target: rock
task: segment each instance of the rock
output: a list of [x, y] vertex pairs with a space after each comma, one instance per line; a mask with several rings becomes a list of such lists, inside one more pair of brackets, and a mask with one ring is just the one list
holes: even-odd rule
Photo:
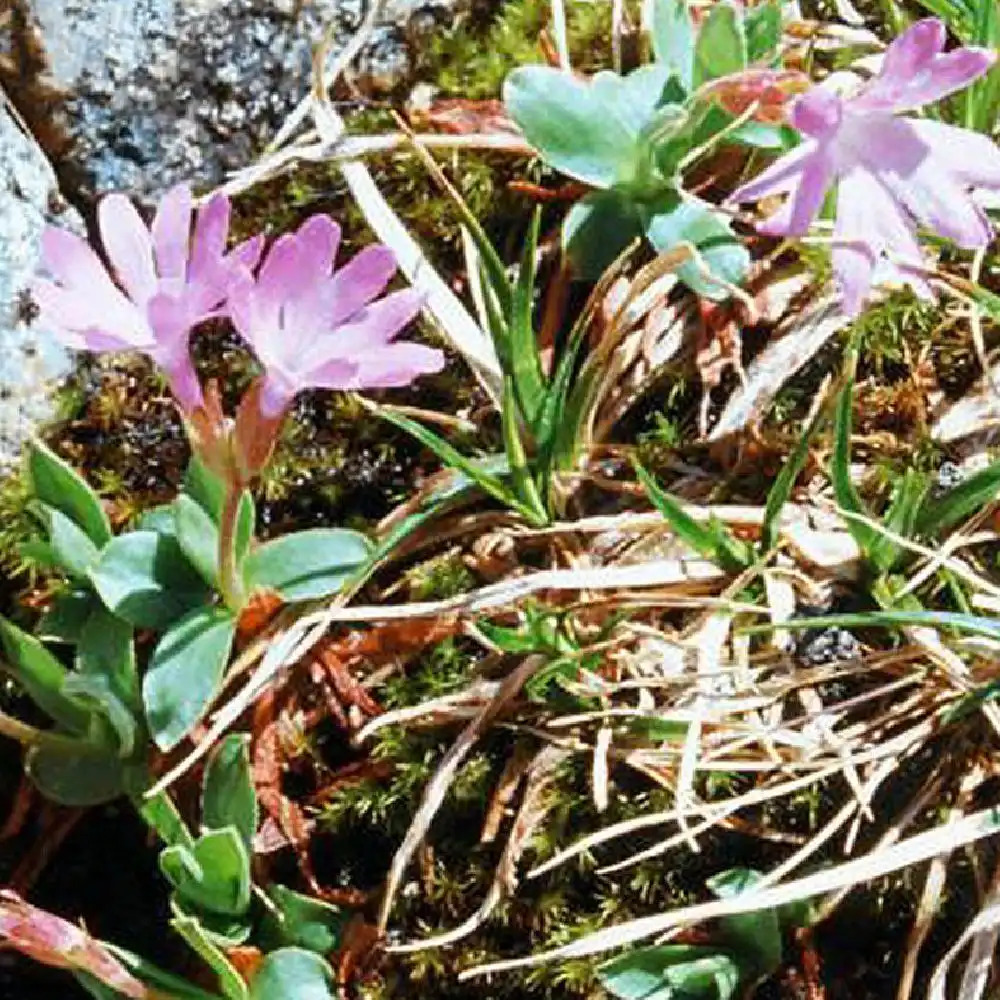
[[41, 234], [45, 224], [60, 215], [60, 224], [82, 229], [78, 216], [60, 203], [54, 172], [38, 147], [2, 101], [0, 105], [0, 475], [17, 460], [21, 444], [39, 423], [51, 416], [52, 404], [49, 386], [70, 369], [70, 356], [49, 333], [31, 324], [31, 304], [23, 293], [38, 264]]
[[[313, 47], [329, 22], [337, 29], [335, 44], [344, 44], [368, 10], [363, 0], [21, 0], [31, 8], [55, 82], [69, 92], [66, 110], [74, 145], [69, 156], [83, 169], [84, 189], [100, 192], [118, 188], [150, 199], [181, 179], [203, 188], [219, 183], [228, 172], [245, 166], [260, 153], [308, 88]], [[358, 60], [359, 80], [378, 94], [405, 84], [414, 64], [412, 45], [453, 18], [458, 0], [389, 0], [383, 12], [383, 22]]]

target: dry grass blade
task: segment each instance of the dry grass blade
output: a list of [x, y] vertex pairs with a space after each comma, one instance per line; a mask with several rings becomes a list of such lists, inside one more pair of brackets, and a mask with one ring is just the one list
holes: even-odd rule
[[476, 912], [467, 920], [451, 931], [436, 937], [391, 947], [387, 951], [398, 954], [449, 946], [474, 932], [487, 918], [504, 897], [514, 891], [517, 881], [516, 866], [532, 835], [547, 814], [546, 794], [558, 768], [570, 755], [568, 751], [554, 747], [546, 747], [537, 755], [528, 772], [526, 789], [490, 888]]
[[492, 700], [482, 708], [461, 734], [440, 763], [437, 770], [425, 789], [422, 799], [404, 839], [393, 858], [387, 878], [378, 921], [379, 930], [384, 934], [403, 874], [438, 811], [459, 767], [483, 732], [490, 726], [525, 683], [546, 662], [544, 657], [531, 656], [524, 659], [502, 682]]
[[584, 957], [624, 946], [684, 926], [733, 915], [768, 909], [864, 883], [1000, 832], [1000, 810], [992, 808], [974, 813], [955, 823], [938, 827], [903, 840], [894, 845], [783, 885], [744, 893], [731, 899], [684, 907], [671, 912], [633, 920], [586, 936], [579, 940], [551, 951], [523, 958], [481, 965], [461, 974], [462, 979], [559, 960]]

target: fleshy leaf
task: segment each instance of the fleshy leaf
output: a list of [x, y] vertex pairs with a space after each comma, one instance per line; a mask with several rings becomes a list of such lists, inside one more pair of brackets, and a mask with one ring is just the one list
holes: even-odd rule
[[199, 837], [191, 849], [178, 845], [165, 848], [160, 855], [160, 868], [177, 892], [182, 901], [197, 909], [228, 917], [238, 917], [246, 913], [250, 903], [251, 888], [249, 855], [241, 837], [233, 826], [218, 830], [213, 830]]
[[35, 628], [35, 636], [42, 641], [74, 644], [78, 642], [83, 630], [93, 611], [104, 608], [97, 596], [90, 590], [71, 590], [57, 594]]
[[162, 750], [169, 750], [188, 734], [197, 723], [219, 689], [225, 667], [228, 662], [237, 622], [226, 610], [219, 608], [195, 609], [175, 623], [163, 634], [152, 655], [143, 683], [143, 698], [148, 723], [154, 740]]
[[694, 86], [697, 87], [708, 81], [740, 71], [747, 66], [747, 44], [742, 17], [736, 5], [728, 0], [721, 0], [711, 7], [699, 31], [695, 51]]
[[333, 1000], [333, 974], [327, 962], [316, 954], [300, 948], [289, 947], [273, 952], [267, 956], [253, 980], [250, 992], [250, 1000]]
[[45, 503], [39, 503], [33, 507], [33, 511], [44, 526], [47, 533], [49, 548], [61, 568], [72, 577], [85, 580], [89, 572], [97, 562], [99, 555], [99, 550], [86, 532], [73, 520], [60, 510]]
[[622, 193], [613, 188], [606, 191], [591, 192], [573, 205], [564, 220], [562, 230], [562, 243], [577, 276], [585, 280], [596, 280], [611, 265], [633, 240], [644, 235], [643, 221], [634, 203]]
[[503, 91], [506, 108], [529, 142], [549, 165], [567, 175], [597, 187], [607, 187], [630, 173], [636, 137], [614, 113], [609, 114], [605, 101], [595, 93], [593, 86], [555, 68], [539, 66], [521, 66], [512, 71], [505, 80]]
[[207, 589], [172, 536], [148, 531], [137, 531], [117, 537], [105, 547], [98, 563], [91, 573], [91, 579], [105, 605], [116, 615], [139, 627], [161, 629], [207, 599]]
[[242, 977], [223, 952], [210, 938], [201, 924], [196, 918], [178, 913], [171, 921], [171, 925], [174, 929], [212, 970], [218, 978], [219, 986], [226, 1000], [248, 1000], [249, 991]]
[[61, 805], [76, 807], [86, 807], [114, 800], [128, 791], [130, 786], [130, 766], [113, 751], [99, 747], [81, 740], [76, 748], [64, 748], [41, 744], [31, 748], [25, 756], [25, 769], [32, 781], [45, 797]]
[[22, 687], [40, 709], [58, 724], [71, 732], [80, 734], [88, 732], [91, 715], [79, 701], [63, 693], [63, 685], [68, 672], [61, 662], [46, 649], [38, 639], [24, 632], [6, 619], [0, 617], [0, 641], [6, 662], [4, 667]]
[[205, 769], [202, 793], [202, 825], [209, 831], [231, 826], [238, 831], [249, 852], [258, 823], [258, 804], [251, 776], [248, 748], [249, 736], [245, 734], [229, 734], [214, 750]]
[[358, 566], [364, 563], [372, 551], [372, 543], [362, 534], [353, 530], [332, 528], [328, 529], [311, 529], [283, 536], [262, 545], [249, 555], [244, 564], [244, 576], [249, 590], [260, 588], [275, 590], [285, 601], [294, 602], [327, 597], [337, 592]]
[[108, 542], [112, 536], [110, 522], [98, 496], [72, 467], [39, 441], [31, 443], [28, 453], [28, 474], [34, 495], [43, 502], [61, 511], [81, 528], [98, 548]]
[[[690, 195], [680, 195], [675, 191], [664, 194], [659, 203], [650, 207], [651, 213], [646, 222], [646, 234], [653, 246], [661, 253], [668, 252], [684, 244], [690, 244], [696, 249], [711, 274], [732, 285], [740, 285], [748, 270], [750, 259], [748, 251], [730, 229], [727, 221], [708, 204]], [[706, 275], [696, 262], [692, 260], [679, 265], [677, 272], [679, 277], [694, 291], [706, 298], [719, 302], [729, 297], [729, 291]]]
[[651, 28], [653, 49], [656, 60], [667, 68], [671, 75], [676, 77], [686, 92], [690, 92], [693, 87], [695, 38], [690, 12], [686, 0], [652, 0]]
[[322, 955], [330, 954], [338, 947], [347, 916], [344, 912], [329, 903], [303, 895], [279, 884], [273, 884], [267, 891], [275, 908], [268, 909], [262, 931], [264, 943], [269, 950], [285, 946], [297, 946]]

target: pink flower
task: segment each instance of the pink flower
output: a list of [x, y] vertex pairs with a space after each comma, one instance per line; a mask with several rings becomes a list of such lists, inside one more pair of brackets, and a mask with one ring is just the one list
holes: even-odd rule
[[390, 248], [375, 244], [364, 249], [339, 270], [332, 270], [340, 238], [340, 227], [322, 213], [306, 220], [296, 233], [280, 237], [270, 249], [256, 278], [231, 293], [229, 310], [236, 327], [265, 369], [260, 395], [261, 411], [269, 419], [282, 413], [296, 393], [307, 388], [346, 389], [377, 388], [406, 385], [422, 374], [439, 371], [445, 362], [441, 351], [409, 342], [393, 342], [398, 332], [416, 316], [421, 307], [421, 296], [413, 290], [398, 291], [378, 299], [397, 267]]
[[137, 351], [150, 356], [165, 373], [184, 412], [191, 413], [203, 403], [202, 392], [188, 350], [189, 333], [195, 325], [218, 314], [232, 284], [256, 265], [263, 245], [259, 236], [225, 254], [230, 210], [228, 199], [219, 193], [199, 210], [191, 234], [192, 196], [187, 186], [176, 186], [165, 195], [149, 230], [132, 204], [121, 194], [112, 194], [100, 201], [98, 222], [111, 273], [84, 240], [64, 230], [49, 226], [42, 236], [42, 267], [50, 278], [37, 278], [31, 288], [40, 309], [40, 321], [53, 328], [67, 346], [93, 351]]
[[988, 137], [932, 120], [897, 117], [896, 113], [919, 108], [953, 94], [989, 70], [995, 59], [993, 51], [965, 46], [944, 54], [945, 30], [941, 21], [931, 18], [916, 22], [887, 49], [880, 73], [852, 96], [843, 97], [834, 92], [831, 81], [811, 89], [791, 105], [791, 124], [806, 137], [802, 144], [731, 195], [731, 202], [745, 202], [779, 194], [789, 195], [779, 210], [757, 227], [766, 234], [803, 236], [822, 207], [828, 188], [839, 183], [832, 260], [846, 314], [856, 315], [874, 283], [888, 279], [908, 284], [923, 298], [933, 297], [920, 269], [925, 265], [915, 232], [918, 224], [969, 249], [985, 247], [994, 236], [991, 224], [971, 194], [972, 189], [1000, 189], [1000, 152]]

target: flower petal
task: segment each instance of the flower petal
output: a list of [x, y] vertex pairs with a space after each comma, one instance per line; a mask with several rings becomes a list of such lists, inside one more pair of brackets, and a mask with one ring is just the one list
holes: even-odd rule
[[986, 216], [947, 168], [947, 154], [928, 145], [913, 128], [913, 122], [907, 119], [878, 116], [878, 120], [866, 125], [863, 134], [854, 139], [863, 150], [861, 155], [868, 168], [919, 223], [952, 240], [965, 249], [986, 246], [992, 238], [992, 228]]
[[312, 344], [308, 356], [304, 361], [303, 368], [311, 369], [334, 358], [354, 359], [358, 355], [389, 343], [419, 312], [423, 303], [423, 296], [414, 290], [408, 289], [393, 293], [365, 307], [354, 315], [350, 321], [338, 327], [333, 333], [318, 339]]
[[329, 319], [331, 323], [343, 323], [368, 304], [381, 293], [397, 269], [396, 257], [388, 246], [374, 244], [364, 248], [343, 267], [337, 271], [327, 286], [326, 301], [330, 310]]
[[820, 145], [812, 157], [804, 163], [798, 185], [792, 190], [782, 208], [755, 227], [760, 231], [769, 235], [800, 236], [805, 235], [822, 207], [826, 193], [834, 178], [834, 167], [832, 153], [826, 146]]
[[109, 259], [119, 279], [131, 298], [142, 306], [158, 289], [153, 259], [153, 248], [150, 234], [132, 203], [123, 195], [115, 193], [103, 198], [97, 211], [102, 240]]
[[186, 277], [191, 227], [192, 195], [188, 185], [179, 184], [166, 193], [159, 206], [151, 227], [157, 269], [161, 278], [183, 281]]
[[326, 214], [318, 214], [310, 217], [299, 228], [297, 235], [304, 264], [315, 277], [326, 277], [331, 274], [336, 253], [339, 246], [341, 235], [341, 227]]
[[156, 344], [148, 353], [163, 371], [170, 383], [173, 394], [185, 412], [191, 412], [203, 404], [202, 390], [189, 353], [189, 338], [191, 327], [189, 305], [184, 299], [159, 294], [152, 297], [147, 306], [149, 322], [154, 334]]
[[[918, 266], [922, 263], [922, 255], [911, 224], [900, 206], [878, 178], [862, 167], [856, 167], [845, 175], [839, 187], [832, 259], [840, 290], [845, 313], [852, 316], [857, 314], [869, 292], [877, 271], [895, 276], [908, 283], [913, 283], [899, 267], [906, 264]], [[889, 267], [882, 261], [886, 256], [889, 261]]]
[[261, 233], [237, 245], [227, 256], [227, 260], [232, 260], [238, 263], [248, 271], [252, 272], [257, 266], [264, 248], [264, 238]]
[[421, 375], [439, 372], [444, 368], [445, 357], [442, 351], [414, 343], [404, 342], [392, 344], [368, 354], [361, 355], [357, 360], [356, 388], [384, 388], [407, 385]]
[[937, 101], [965, 87], [990, 69], [996, 58], [996, 54], [984, 48], [960, 47], [942, 55], [945, 40], [944, 24], [934, 17], [916, 23], [887, 49], [880, 74], [850, 103], [859, 110], [890, 110], [896, 112], [915, 109]]
[[908, 126], [950, 174], [961, 184], [976, 188], [1000, 189], [1000, 150], [992, 139], [973, 131], [925, 119], [907, 119]]
[[727, 203], [732, 204], [755, 201], [772, 195], [788, 193], [800, 183], [802, 174], [811, 159], [818, 151], [820, 144], [815, 140], [809, 139], [777, 160], [755, 178], [738, 188], [727, 198]]
[[98, 256], [84, 240], [69, 231], [48, 225], [43, 232], [41, 242], [42, 249], [41, 262], [43, 268], [59, 283], [67, 288], [86, 290], [98, 287], [114, 289], [114, 285]]
[[228, 198], [220, 191], [198, 210], [191, 247], [188, 275], [188, 281], [210, 283], [216, 280], [219, 263], [225, 251], [230, 219], [230, 204]]

